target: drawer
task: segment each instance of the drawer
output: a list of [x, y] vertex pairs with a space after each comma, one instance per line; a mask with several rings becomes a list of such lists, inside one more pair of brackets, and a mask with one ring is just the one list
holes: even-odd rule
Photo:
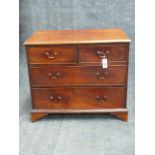
[[34, 107], [36, 109], [90, 109], [109, 108], [121, 108], [125, 106], [125, 87], [106, 87], [102, 88], [98, 87], [92, 88], [93, 87], [89, 88], [53, 88], [48, 89], [42, 88], [43, 89], [36, 88], [32, 89], [32, 95]]
[[74, 85], [79, 84], [77, 85], [84, 84], [126, 84], [127, 76], [127, 67], [125, 66], [110, 66], [106, 69], [102, 69], [102, 67], [100, 66], [83, 66], [79, 67], [73, 66], [68, 66], [64, 67], [59, 67], [39, 68], [29, 68], [31, 81], [32, 86], [45, 86], [64, 85]]
[[27, 47], [27, 53], [28, 59], [28, 63], [33, 64], [64, 64], [68, 63], [71, 64], [75, 63], [75, 48], [73, 47], [62, 47], [46, 46], [29, 46], [31, 47]]
[[90, 62], [96, 63], [101, 62], [102, 57], [106, 57], [108, 60], [109, 61], [127, 61], [128, 57], [128, 45], [121, 45], [109, 44], [111, 45], [90, 46], [80, 46], [79, 49], [79, 62], [88, 63], [92, 63]]

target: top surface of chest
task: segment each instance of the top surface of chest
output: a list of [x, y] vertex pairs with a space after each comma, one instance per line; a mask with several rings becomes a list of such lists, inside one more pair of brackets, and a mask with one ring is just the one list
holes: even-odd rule
[[56, 45], [73, 44], [86, 44], [105, 43], [125, 43], [130, 42], [130, 40], [124, 32], [120, 29], [91, 29], [87, 30], [41, 30], [34, 33], [24, 42], [24, 45]]

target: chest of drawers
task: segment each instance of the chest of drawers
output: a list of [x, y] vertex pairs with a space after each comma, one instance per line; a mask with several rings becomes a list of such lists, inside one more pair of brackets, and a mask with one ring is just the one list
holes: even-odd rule
[[[128, 112], [126, 103], [127, 93], [128, 62], [128, 60], [130, 41], [126, 34], [120, 29], [99, 29], [95, 30], [91, 30], [42, 30], [34, 33], [23, 43], [26, 47], [27, 61], [28, 65], [30, 85], [32, 101], [32, 105], [31, 118], [33, 122], [49, 114], [54, 114], [59, 113], [63, 114], [68, 113], [74, 113], [78, 114], [83, 113], [107, 113], [127, 122], [128, 116]], [[107, 67], [102, 67], [101, 60], [107, 60]]]

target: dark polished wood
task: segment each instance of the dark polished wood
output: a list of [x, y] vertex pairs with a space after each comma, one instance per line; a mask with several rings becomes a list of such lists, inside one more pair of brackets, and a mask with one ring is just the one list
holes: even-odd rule
[[118, 45], [113, 44], [109, 44], [107, 45], [99, 45], [101, 46], [97, 45], [91, 46], [90, 45], [84, 46], [79, 46], [79, 59], [80, 63], [87, 62], [100, 62], [103, 57], [108, 58], [109, 61], [127, 61], [128, 55], [128, 44], [116, 44]]
[[37, 120], [42, 118], [48, 115], [48, 113], [37, 113], [31, 112], [31, 118], [32, 122], [38, 121]]
[[36, 109], [77, 109], [77, 110], [81, 109], [85, 109], [114, 108], [122, 108], [124, 107], [125, 95], [125, 87], [105, 87], [100, 88], [96, 87], [91, 88], [87, 88], [83, 87], [85, 88], [54, 88], [48, 89], [42, 88], [44, 89], [37, 88], [33, 88], [32, 91], [34, 107]]
[[106, 43], [126, 43], [130, 42], [130, 40], [126, 34], [120, 29], [86, 29], [84, 30], [40, 30], [36, 32], [33, 33], [32, 36], [27, 39], [24, 43], [24, 45], [55, 45], [80, 44], [87, 44]]
[[128, 120], [128, 111], [124, 112], [114, 112], [110, 113], [111, 115], [122, 120], [127, 122]]
[[33, 64], [66, 64], [64, 63], [74, 64], [75, 62], [75, 47], [68, 47], [60, 46], [62, 47], [56, 46], [29, 46], [31, 47], [27, 47], [27, 53], [28, 59], [28, 63]]
[[103, 109], [99, 108], [101, 109], [87, 109], [89, 110], [85, 109], [81, 110], [67, 109], [64, 110], [58, 109], [57, 110], [53, 109], [48, 110], [46, 109], [38, 109], [32, 110], [31, 115], [32, 122], [34, 122], [48, 115], [49, 114], [100, 114], [98, 113], [103, 114], [109, 114], [124, 121], [128, 121], [128, 110], [124, 108], [123, 109], [119, 108], [118, 110], [118, 108], [112, 109]]
[[[64, 114], [97, 113], [108, 113], [126, 122], [128, 118], [128, 112], [126, 104], [127, 92], [128, 62], [130, 40], [124, 32], [120, 29], [106, 29], [104, 30], [45, 30], [36, 32], [29, 38], [25, 42], [28, 66], [33, 109], [31, 113], [31, 118], [32, 122], [37, 120], [50, 114], [58, 114], [60, 113]], [[101, 66], [101, 62], [102, 58], [106, 58], [108, 61], [108, 68], [104, 69]]]
[[69, 66], [67, 67], [63, 67], [35, 68], [30, 68], [30, 74], [31, 82], [32, 86], [46, 86], [63, 85], [67, 85], [86, 84], [119, 84], [117, 85], [123, 84], [125, 85], [127, 81], [126, 80], [127, 74], [127, 70], [126, 66], [115, 66], [109, 67], [106, 69], [104, 69], [100, 66]]

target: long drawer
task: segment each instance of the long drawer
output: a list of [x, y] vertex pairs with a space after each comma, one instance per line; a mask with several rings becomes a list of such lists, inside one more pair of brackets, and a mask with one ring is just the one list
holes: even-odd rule
[[63, 85], [86, 84], [126, 84], [127, 78], [127, 67], [125, 66], [110, 66], [106, 69], [104, 69], [100, 66], [81, 66], [77, 67], [73, 66], [64, 67], [56, 66], [58, 67], [39, 68], [29, 68], [31, 81], [32, 86], [46, 86]]
[[43, 88], [42, 89], [38, 88], [33, 88], [32, 91], [32, 97], [35, 109], [92, 109], [111, 108], [120, 108], [124, 107], [125, 99], [125, 87], [106, 87], [102, 88], [98, 87], [92, 88], [94, 87], [89, 88], [86, 87], [82, 88], [51, 88], [47, 89]]
[[58, 47], [60, 46], [29, 46], [31, 47], [27, 47], [27, 51], [28, 63], [31, 64], [74, 64], [75, 62], [75, 47], [65, 46], [64, 47], [62, 46]]

